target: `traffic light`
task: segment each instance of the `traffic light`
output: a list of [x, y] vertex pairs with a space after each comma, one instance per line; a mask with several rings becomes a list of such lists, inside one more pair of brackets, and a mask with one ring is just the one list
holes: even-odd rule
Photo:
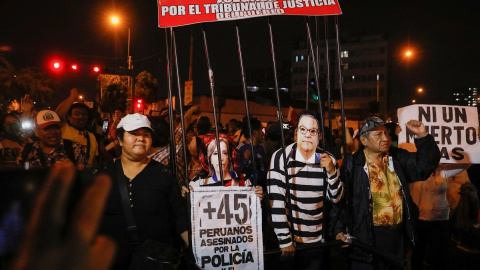
[[140, 112], [143, 113], [144, 105], [143, 99], [138, 98], [137, 100], [136, 98], [135, 106], [135, 110], [136, 112]]
[[309, 80], [308, 85], [310, 90], [312, 90], [311, 95], [312, 98], [316, 101], [318, 101], [319, 98], [317, 94], [317, 89], [316, 85], [315, 80], [316, 79], [312, 78], [310, 79]]
[[64, 68], [63, 62], [57, 58], [53, 58], [55, 59], [51, 59], [48, 64], [48, 67], [51, 72], [59, 74]]
[[98, 63], [88, 63], [78, 62], [77, 59], [66, 59], [62, 57], [56, 56], [50, 58], [47, 62], [48, 70], [52, 73], [58, 76], [61, 76], [75, 73], [76, 74], [93, 74], [96, 76], [105, 72], [105, 67]]

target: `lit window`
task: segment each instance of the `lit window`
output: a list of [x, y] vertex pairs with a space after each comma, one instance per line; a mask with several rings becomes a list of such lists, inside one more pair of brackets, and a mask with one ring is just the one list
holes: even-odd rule
[[302, 62], [304, 60], [304, 56], [302, 54], [301, 59]]
[[341, 58], [348, 58], [348, 51], [347, 50], [345, 51], [341, 51]]
[[298, 56], [295, 56], [295, 62], [298, 62]]

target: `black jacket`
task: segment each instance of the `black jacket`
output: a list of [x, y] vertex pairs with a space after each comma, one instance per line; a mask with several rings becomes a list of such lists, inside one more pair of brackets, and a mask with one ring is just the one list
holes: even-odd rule
[[[335, 224], [334, 235], [345, 230], [347, 225], [350, 235], [365, 243], [373, 246], [374, 240], [372, 205], [369, 177], [365, 168], [366, 164], [365, 156], [363, 151], [359, 151], [345, 159], [341, 170], [345, 188], [345, 206], [339, 210], [338, 220]], [[409, 183], [417, 181], [425, 181], [436, 168], [440, 160], [440, 151], [431, 134], [422, 138], [415, 139], [415, 144], [418, 152], [409, 152], [403, 149], [393, 148], [389, 148], [389, 155], [393, 162], [394, 169], [400, 181], [403, 198], [404, 227], [410, 241], [414, 244], [415, 240], [413, 221], [418, 217], [418, 209], [412, 200], [409, 189]], [[354, 248], [351, 257], [355, 259], [367, 262], [371, 262], [373, 255], [358, 249]]]

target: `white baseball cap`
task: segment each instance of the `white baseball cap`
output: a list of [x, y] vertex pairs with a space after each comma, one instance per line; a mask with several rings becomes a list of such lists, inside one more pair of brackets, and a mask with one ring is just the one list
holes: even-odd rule
[[35, 123], [38, 128], [43, 129], [44, 129], [52, 125], [61, 125], [61, 121], [58, 115], [54, 111], [48, 110], [43, 110], [39, 112], [35, 118]]
[[140, 113], [136, 113], [134, 114], [129, 114], [122, 118], [117, 126], [117, 129], [122, 128], [126, 131], [132, 131], [141, 128], [147, 128], [151, 130], [153, 133], [153, 129], [151, 128], [151, 124], [148, 118], [144, 115], [138, 114]]

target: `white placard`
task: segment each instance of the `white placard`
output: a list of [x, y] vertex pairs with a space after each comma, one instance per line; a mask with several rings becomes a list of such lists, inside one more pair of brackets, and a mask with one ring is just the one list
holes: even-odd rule
[[263, 270], [262, 216], [260, 199], [255, 195], [253, 187], [195, 187], [195, 191], [191, 192], [192, 246], [197, 265], [204, 269], [234, 270], [246, 269], [244, 270], [258, 269]]
[[412, 151], [416, 151], [414, 144], [414, 135], [406, 128], [405, 124], [410, 120], [418, 120], [423, 122], [426, 127], [428, 132], [433, 136], [438, 145], [441, 152], [441, 163], [480, 163], [480, 147], [478, 135], [478, 116], [477, 107], [440, 105], [417, 104], [397, 109], [397, 113], [399, 124], [402, 128], [402, 131], [399, 135], [398, 142], [399, 147]]

